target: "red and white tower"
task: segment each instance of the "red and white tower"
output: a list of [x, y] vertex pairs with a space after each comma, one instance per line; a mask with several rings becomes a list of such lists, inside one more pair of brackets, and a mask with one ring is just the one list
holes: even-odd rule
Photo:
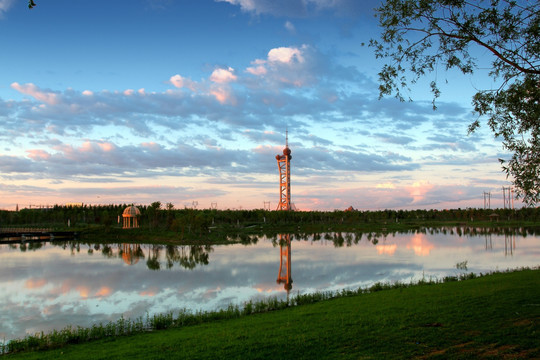
[[291, 202], [290, 179], [290, 160], [292, 159], [291, 152], [288, 146], [288, 130], [286, 133], [286, 145], [283, 151], [283, 155], [278, 154], [276, 157], [280, 175], [280, 200], [278, 205], [277, 210], [291, 210]]

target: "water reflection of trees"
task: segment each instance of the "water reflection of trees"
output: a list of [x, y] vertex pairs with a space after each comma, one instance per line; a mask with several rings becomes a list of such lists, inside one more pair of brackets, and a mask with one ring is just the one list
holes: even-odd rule
[[[73, 254], [79, 253], [81, 245], [88, 245], [88, 255], [101, 252], [104, 257], [111, 258], [119, 257], [132, 265], [144, 259], [148, 268], [152, 270], [171, 269], [176, 265], [186, 269], [193, 269], [197, 266], [209, 265], [209, 253], [213, 251], [212, 245], [153, 245], [141, 244], [131, 247], [122, 244], [104, 243], [90, 243], [78, 241], [53, 241], [49, 243], [69, 251]], [[420, 227], [416, 229], [390, 231], [384, 228], [376, 231], [362, 231], [358, 230], [344, 231], [308, 232], [295, 231], [289, 234], [291, 241], [312, 241], [331, 242], [334, 247], [348, 247], [359, 244], [363, 239], [375, 245], [399, 234], [452, 235], [450, 236], [487, 237], [493, 235], [512, 237], [540, 236], [540, 227], [486, 227], [464, 226], [442, 226], [438, 227]], [[267, 234], [261, 233], [259, 234], [243, 234], [231, 235], [226, 238], [226, 243], [239, 243], [247, 246], [257, 244], [260, 239], [265, 238], [270, 239], [276, 247], [279, 243], [277, 233]], [[29, 242], [13, 243], [6, 244], [12, 249], [18, 249], [22, 252], [39, 250], [47, 241], [30, 241]], [[515, 239], [512, 247], [507, 246], [509, 255], [515, 248]], [[486, 250], [492, 247], [491, 240], [486, 240]]]
[[238, 243], [246, 245], [252, 245], [257, 244], [258, 241], [260, 237], [260, 235], [247, 234], [236, 234], [234, 235], [230, 235], [226, 237], [227, 242], [232, 243]]
[[[213, 247], [209, 245], [185, 245], [181, 246], [167, 245], [148, 245], [146, 253], [148, 254], [146, 263], [147, 267], [152, 270], [159, 270], [163, 268], [170, 269], [176, 264], [181, 267], [190, 270], [199, 265], [209, 265], [209, 253], [213, 251]], [[141, 248], [141, 256], [144, 257], [144, 252]]]
[[[375, 245], [389, 237], [393, 237], [397, 235], [413, 235], [417, 234], [432, 235], [436, 235], [441, 234], [454, 236], [483, 237], [490, 235], [519, 236], [525, 237], [530, 236], [540, 236], [540, 229], [536, 228], [516, 227], [518, 228], [500, 227], [494, 227], [490, 228], [467, 226], [449, 226], [447, 227], [422, 227], [415, 229], [390, 231], [383, 229], [376, 231], [369, 231], [365, 232], [359, 231], [333, 232], [335, 231], [321, 232], [298, 232], [290, 234], [291, 240], [302, 241], [316, 241], [332, 242], [335, 247], [349, 247], [358, 244], [364, 238], [369, 242]], [[274, 246], [279, 244], [278, 239], [278, 235], [274, 234], [267, 237], [273, 241]]]
[[518, 235], [523, 237], [540, 235], [540, 229], [538, 228], [517, 227], [513, 228], [507, 227], [491, 227], [489, 228], [483, 227], [463, 226], [461, 227], [448, 227], [426, 228], [420, 229], [424, 233], [428, 233], [432, 235], [441, 233], [446, 234], [462, 236], [474, 236], [497, 235]]
[[[22, 252], [30, 251], [34, 251], [38, 250], [43, 247], [41, 246], [45, 243], [41, 242], [31, 241], [33, 242], [23, 242], [18, 244], [18, 249]], [[11, 249], [17, 249], [17, 244], [10, 243], [6, 245]]]
[[[146, 267], [151, 270], [170, 269], [177, 265], [186, 269], [193, 269], [197, 266], [209, 264], [209, 255], [213, 250], [212, 245], [184, 245], [180, 246], [170, 245], [155, 245], [129, 243], [115, 244], [92, 244], [84, 243], [89, 247], [88, 254], [91, 255], [101, 252], [101, 255], [107, 258], [120, 258], [128, 265], [135, 265], [141, 260], [146, 259]], [[51, 243], [73, 253], [80, 252], [81, 242], [64, 242]], [[22, 252], [27, 250], [25, 244], [20, 244]]]

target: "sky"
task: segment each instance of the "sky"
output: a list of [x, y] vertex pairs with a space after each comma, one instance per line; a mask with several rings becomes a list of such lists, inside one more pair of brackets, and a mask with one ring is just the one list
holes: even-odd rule
[[[176, 207], [239, 209], [277, 208], [279, 200], [279, 173], [275, 155], [283, 151], [287, 135], [291, 152], [291, 198], [297, 210], [332, 210], [352, 207], [358, 210], [484, 208], [484, 193], [491, 193], [491, 208], [503, 207], [503, 186], [511, 186], [497, 159], [510, 157], [485, 125], [469, 136], [468, 125], [475, 120], [470, 99], [477, 89], [492, 85], [483, 71], [467, 76], [438, 69], [410, 88], [411, 102], [401, 102], [391, 96], [379, 99], [377, 74], [384, 63], [367, 44], [380, 33], [374, 11], [378, 0], [164, 0], [102, 1], [35, 0], [37, 6], [29, 11], [26, 0], [0, 0], [0, 210], [81, 202], [89, 205], [171, 203]], [[442, 94], [434, 111], [428, 84], [435, 79], [441, 84]]]

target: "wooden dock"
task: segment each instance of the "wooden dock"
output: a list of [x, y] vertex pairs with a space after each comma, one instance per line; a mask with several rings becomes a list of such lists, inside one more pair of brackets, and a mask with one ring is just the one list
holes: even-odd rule
[[74, 231], [57, 231], [45, 228], [0, 228], [0, 243], [15, 243], [31, 241], [49, 241], [61, 239], [73, 239], [77, 237], [77, 233]]

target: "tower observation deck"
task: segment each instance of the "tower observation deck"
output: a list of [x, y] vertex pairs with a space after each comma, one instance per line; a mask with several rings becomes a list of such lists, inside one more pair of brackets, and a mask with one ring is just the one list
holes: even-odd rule
[[288, 130], [286, 133], [286, 145], [281, 156], [279, 153], [276, 157], [280, 175], [280, 198], [277, 210], [291, 210], [291, 202], [290, 179], [290, 160], [292, 159], [291, 152], [288, 146]]

